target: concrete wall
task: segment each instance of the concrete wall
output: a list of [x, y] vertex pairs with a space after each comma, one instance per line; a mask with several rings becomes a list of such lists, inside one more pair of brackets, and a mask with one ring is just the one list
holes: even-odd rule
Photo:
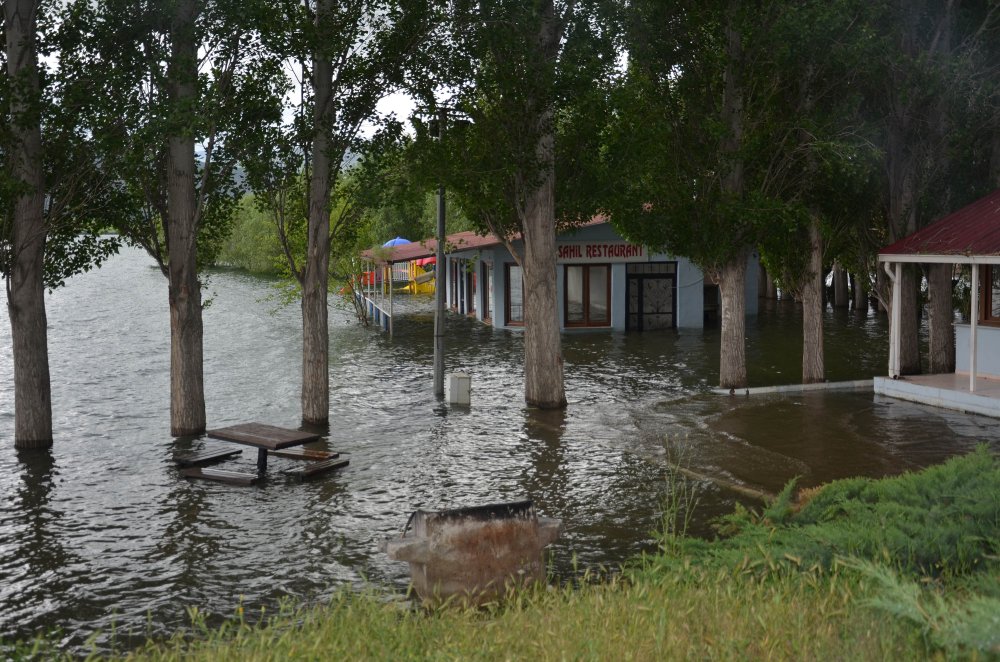
[[[1000, 328], [982, 325], [977, 325], [977, 374], [983, 376], [989, 376], [1000, 378]], [[956, 338], [956, 372], [968, 373], [970, 369], [970, 337], [971, 327], [967, 324], [955, 324]]]

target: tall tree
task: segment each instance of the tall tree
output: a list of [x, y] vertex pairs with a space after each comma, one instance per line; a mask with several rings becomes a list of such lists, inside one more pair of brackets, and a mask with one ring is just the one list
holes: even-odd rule
[[[1000, 11], [994, 2], [949, 2], [882, 0], [872, 4], [872, 17], [866, 33], [874, 36], [868, 68], [868, 96], [873, 116], [883, 118], [881, 146], [885, 153], [886, 203], [889, 241], [895, 241], [917, 230], [940, 215], [974, 199], [974, 189], [955, 175], [969, 164], [953, 158], [956, 141], [969, 129], [957, 121], [967, 106], [975, 103], [973, 90], [984, 80], [996, 80], [996, 62], [985, 56], [995, 41]], [[918, 337], [920, 272], [916, 268], [905, 264], [902, 280], [894, 285], [901, 288], [901, 326], [900, 369], [903, 374], [921, 372]], [[951, 315], [933, 305], [934, 315], [932, 319], [934, 354], [940, 356], [952, 342]], [[931, 299], [941, 304], [950, 299], [951, 278], [931, 277]], [[879, 293], [884, 302], [891, 301], [886, 292]]]
[[45, 447], [52, 444], [52, 415], [44, 291], [62, 285], [66, 278], [99, 263], [117, 248], [117, 240], [99, 236], [104, 224], [103, 215], [114, 209], [120, 189], [97, 159], [89, 136], [78, 124], [74, 105], [80, 91], [61, 69], [49, 73], [43, 86], [38, 63], [39, 41], [46, 41], [48, 49], [58, 49], [60, 21], [46, 21], [48, 31], [39, 31], [40, 2], [19, 0], [3, 3], [2, 20], [5, 48], [0, 55], [0, 64], [8, 73], [0, 83], [0, 162], [0, 274], [4, 278], [13, 343], [15, 406], [15, 447]]
[[[454, 57], [445, 85], [455, 93], [451, 101], [464, 121], [443, 131], [447, 164], [437, 163], [450, 191], [454, 191], [464, 212], [479, 229], [499, 236], [524, 270], [525, 402], [541, 408], [560, 408], [566, 405], [556, 286], [556, 231], [590, 218], [595, 210], [586, 175], [588, 158], [597, 154], [595, 113], [606, 107], [602, 82], [613, 75], [615, 60], [610, 21], [613, 2], [536, 0], [530, 2], [455, 2], [448, 38]], [[514, 248], [514, 237], [523, 238], [523, 254]], [[581, 129], [583, 124], [595, 128], [590, 132]], [[573, 178], [559, 175], [572, 170]]]
[[[771, 57], [758, 59], [756, 78], [771, 82], [762, 88], [772, 91], [760, 116], [767, 118], [769, 154], [763, 188], [770, 196], [782, 201], [786, 213], [774, 218], [760, 240], [761, 258], [802, 305], [803, 315], [802, 383], [824, 381], [823, 327], [825, 264], [834, 263], [834, 284], [838, 285], [838, 261], [868, 218], [878, 191], [872, 185], [877, 155], [870, 145], [870, 129], [861, 116], [862, 98], [857, 89], [858, 67], [863, 63], [865, 50], [850, 38], [864, 18], [865, 3], [852, 0], [828, 1], [802, 0], [785, 3], [764, 36]], [[840, 295], [846, 306], [846, 282]]]
[[754, 65], [768, 56], [766, 33], [780, 8], [777, 2], [745, 3], [734, 0], [665, 3], [643, 0], [631, 3], [628, 25], [629, 76], [618, 97], [619, 111], [608, 131], [607, 171], [619, 184], [607, 203], [613, 221], [627, 237], [691, 258], [720, 286], [722, 304], [719, 385], [730, 389], [747, 386], [745, 330], [747, 263], [768, 221], [783, 205], [766, 190], [767, 104], [770, 94]]
[[14, 184], [9, 270], [5, 270], [7, 301], [12, 331], [15, 389], [15, 446], [23, 448], [50, 446], [52, 442], [51, 390], [48, 364], [47, 335], [43, 277], [46, 230], [43, 212], [44, 194], [40, 105], [40, 90], [36, 41], [39, 0], [6, 0], [3, 5], [7, 72], [9, 79], [9, 109], [5, 113], [10, 119], [10, 173]]
[[[431, 24], [430, 4], [424, 0], [318, 0], [301, 5], [291, 2], [279, 4], [280, 13], [268, 36], [269, 51], [290, 70], [301, 73], [300, 98], [290, 102], [291, 123], [278, 118], [252, 132], [259, 149], [245, 161], [249, 180], [257, 198], [273, 218], [290, 271], [301, 289], [302, 333], [302, 421], [308, 424], [327, 426], [330, 414], [329, 376], [328, 287], [330, 272], [330, 234], [331, 190], [335, 190], [348, 152], [360, 149], [361, 129], [366, 122], [376, 122], [375, 105], [385, 96], [402, 85], [420, 66], [421, 47]], [[297, 257], [292, 245], [292, 229], [305, 224], [307, 240], [305, 260]]]
[[65, 20], [74, 26], [77, 40], [65, 54], [63, 66], [70, 68], [92, 88], [92, 101], [81, 109], [102, 149], [101, 159], [127, 187], [131, 203], [127, 211], [112, 219], [126, 241], [142, 247], [154, 258], [167, 280], [171, 335], [171, 433], [176, 436], [203, 433], [206, 421], [203, 376], [203, 326], [199, 264], [210, 260], [228, 230], [239, 193], [233, 177], [234, 166], [246, 146], [243, 134], [263, 121], [270, 107], [265, 101], [281, 93], [273, 89], [274, 75], [281, 69], [262, 55], [259, 25], [266, 13], [261, 4], [200, 0], [178, 0], [167, 3], [104, 0], [98, 3], [80, 2], [73, 4]]

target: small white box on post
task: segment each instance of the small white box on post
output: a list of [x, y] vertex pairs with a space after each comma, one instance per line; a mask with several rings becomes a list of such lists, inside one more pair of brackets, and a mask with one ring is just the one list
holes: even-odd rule
[[446, 382], [446, 397], [448, 403], [467, 406], [471, 405], [471, 376], [465, 373], [449, 373]]

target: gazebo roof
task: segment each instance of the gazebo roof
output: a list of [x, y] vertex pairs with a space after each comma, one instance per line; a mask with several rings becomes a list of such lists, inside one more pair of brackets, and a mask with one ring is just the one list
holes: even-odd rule
[[881, 261], [901, 261], [958, 262], [973, 261], [976, 257], [993, 258], [1000, 257], [1000, 188], [992, 193], [944, 217], [924, 228], [882, 249], [879, 253]]

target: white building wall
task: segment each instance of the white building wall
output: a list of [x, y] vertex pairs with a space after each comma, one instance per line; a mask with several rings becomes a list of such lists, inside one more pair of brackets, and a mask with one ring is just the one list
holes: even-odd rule
[[611, 327], [614, 331], [623, 332], [626, 330], [627, 305], [626, 299], [627, 285], [627, 278], [626, 265], [623, 263], [611, 264]]
[[704, 276], [701, 270], [685, 258], [677, 258], [676, 292], [677, 302], [676, 320], [678, 328], [697, 329], [704, 328]]
[[[977, 329], [977, 375], [987, 377], [994, 377], [1000, 379], [1000, 328], [978, 324]], [[955, 324], [956, 344], [956, 372], [968, 373], [970, 366], [970, 324]]]

